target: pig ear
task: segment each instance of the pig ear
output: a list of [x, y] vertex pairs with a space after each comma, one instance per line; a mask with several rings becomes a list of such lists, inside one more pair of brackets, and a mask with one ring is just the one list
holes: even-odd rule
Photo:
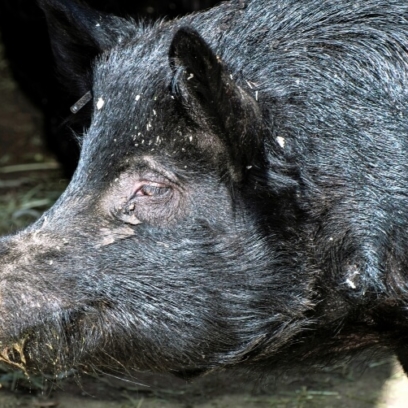
[[45, 14], [49, 31], [52, 49], [56, 59], [57, 68], [64, 82], [71, 90], [73, 86], [75, 90], [82, 93], [88, 91], [91, 84], [86, 79], [90, 71], [92, 62], [96, 56], [106, 50], [111, 48], [121, 40], [133, 26], [129, 21], [120, 18], [108, 15], [92, 10], [72, 0], [37, 0]]
[[187, 105], [189, 114], [197, 115], [194, 119], [200, 121], [205, 120], [220, 136], [228, 147], [228, 151], [232, 153], [232, 159], [234, 164], [242, 169], [246, 166], [251, 166], [261, 145], [262, 135], [261, 115], [256, 101], [243, 89], [236, 84], [223, 65], [219, 57], [215, 55], [209, 46], [196, 31], [187, 27], [179, 29], [174, 36], [169, 51], [170, 65], [174, 73], [173, 86], [173, 92], [181, 98], [184, 105]]

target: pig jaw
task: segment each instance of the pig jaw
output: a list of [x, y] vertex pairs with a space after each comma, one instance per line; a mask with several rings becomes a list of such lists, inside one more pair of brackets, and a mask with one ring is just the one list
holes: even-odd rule
[[[145, 225], [130, 225], [139, 233], [99, 245], [106, 236], [101, 233], [93, 238], [92, 242], [79, 234], [64, 239], [48, 228], [64, 206], [45, 215], [50, 222], [45, 224], [43, 219], [26, 231], [0, 241], [0, 254], [3, 266], [0, 286], [0, 359], [12, 366], [26, 371], [59, 374], [74, 368], [82, 371], [120, 369], [143, 369], [170, 372], [183, 376], [190, 376], [223, 366], [233, 365], [259, 353], [265, 342], [274, 343], [274, 350], [283, 345], [273, 336], [285, 327], [287, 334], [285, 340], [296, 335], [308, 322], [294, 304], [300, 283], [271, 281], [270, 272], [274, 267], [270, 262], [270, 254], [262, 259], [261, 253], [269, 253], [256, 238], [256, 232], [248, 225], [241, 225], [242, 230], [218, 236], [215, 230], [204, 224], [200, 237], [170, 239], [172, 231], [163, 232], [155, 237], [154, 247], [141, 247], [138, 237], [147, 233]], [[204, 269], [189, 272], [185, 269], [197, 262], [197, 256], [190, 253], [201, 244], [205, 247], [211, 246], [224, 255], [220, 258], [213, 253], [201, 256], [200, 262], [218, 266], [214, 270]], [[120, 269], [124, 271], [133, 271], [131, 277], [111, 275], [110, 271], [113, 254], [119, 252], [127, 254]], [[281, 299], [271, 297], [267, 285], [286, 285], [293, 291]], [[171, 264], [161, 265], [163, 261], [152, 255], [164, 251], [181, 256]], [[263, 278], [251, 288], [251, 277], [255, 270], [263, 271]], [[234, 266], [237, 253], [246, 253], [238, 271]], [[252, 249], [247, 246], [249, 235], [254, 242]], [[310, 308], [312, 303], [306, 301], [303, 306]], [[150, 261], [141, 255], [151, 254]], [[219, 276], [215, 285], [213, 281], [215, 275]], [[188, 241], [185, 247], [180, 243], [184, 240]]]

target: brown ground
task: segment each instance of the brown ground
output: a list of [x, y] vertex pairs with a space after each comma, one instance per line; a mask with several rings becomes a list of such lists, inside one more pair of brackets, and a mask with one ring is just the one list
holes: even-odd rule
[[[0, 408], [33, 407], [138, 408], [178, 407], [223, 408], [253, 408], [275, 407], [280, 408], [298, 407], [327, 408], [388, 407], [399, 408], [408, 406], [408, 382], [395, 360], [389, 358], [365, 363], [360, 362], [335, 369], [326, 369], [312, 374], [302, 371], [280, 376], [278, 381], [261, 382], [244, 375], [240, 377], [227, 373], [207, 376], [191, 384], [172, 378], [141, 374], [127, 382], [108, 377], [98, 379], [85, 377], [78, 386], [73, 379], [66, 380], [52, 390], [46, 379], [34, 378], [28, 380], [21, 374], [0, 369]], [[41, 115], [25, 98], [11, 79], [6, 61], [2, 58], [0, 48], [0, 234], [5, 234], [31, 222], [50, 206], [67, 184], [61, 177], [57, 164], [51, 154], [44, 150], [41, 137]]]

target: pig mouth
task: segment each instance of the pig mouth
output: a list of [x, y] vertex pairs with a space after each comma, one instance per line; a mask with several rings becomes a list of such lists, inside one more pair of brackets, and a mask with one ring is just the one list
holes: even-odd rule
[[85, 340], [92, 343], [92, 339], [88, 339], [90, 333], [86, 333], [87, 327], [81, 324], [81, 312], [70, 310], [64, 310], [54, 311], [52, 317], [47, 321], [43, 316], [37, 320], [34, 317], [32, 322], [28, 322], [23, 326], [16, 329], [15, 333], [4, 333], [0, 342], [0, 363], [3, 363], [12, 369], [19, 370], [27, 377], [33, 374], [37, 374], [58, 375], [80, 364], [80, 359], [72, 358], [73, 356], [78, 357], [79, 353], [83, 357], [82, 353]]
[[[77, 372], [77, 368], [69, 368], [68, 365], [63, 365], [59, 359], [60, 355], [56, 349], [50, 345], [43, 345], [36, 344], [36, 340], [28, 337], [10, 343], [6, 346], [2, 346], [0, 350], [0, 363], [4, 363], [10, 369], [22, 372], [25, 377], [29, 379], [33, 375], [45, 375], [56, 379], [65, 377], [68, 373]], [[52, 350], [48, 350], [48, 352], [41, 353], [42, 349], [47, 346]], [[55, 354], [51, 358], [49, 351], [53, 351]], [[33, 351], [35, 355], [31, 355]]]
[[27, 362], [25, 354], [25, 347], [27, 339], [23, 337], [23, 339], [16, 342], [8, 346], [1, 349], [0, 354], [0, 361], [13, 368], [20, 369], [28, 378], [27, 366]]

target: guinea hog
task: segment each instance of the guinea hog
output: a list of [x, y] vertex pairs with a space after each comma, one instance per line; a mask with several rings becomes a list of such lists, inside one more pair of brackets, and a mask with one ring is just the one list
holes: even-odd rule
[[365, 350], [396, 352], [407, 370], [408, 310], [408, 3], [404, 0], [342, 0], [233, 0], [212, 9], [176, 20], [149, 25], [93, 11], [71, 0], [39, 0], [45, 13], [60, 74], [78, 99], [86, 95], [72, 110], [79, 111], [92, 96], [90, 125], [79, 138], [81, 146], [80, 162], [69, 186], [57, 203], [32, 226], [0, 241], [0, 325], [1, 359], [28, 372], [58, 373], [71, 368], [79, 370], [149, 370], [172, 373], [186, 378], [226, 367], [264, 369], [330, 361]]

